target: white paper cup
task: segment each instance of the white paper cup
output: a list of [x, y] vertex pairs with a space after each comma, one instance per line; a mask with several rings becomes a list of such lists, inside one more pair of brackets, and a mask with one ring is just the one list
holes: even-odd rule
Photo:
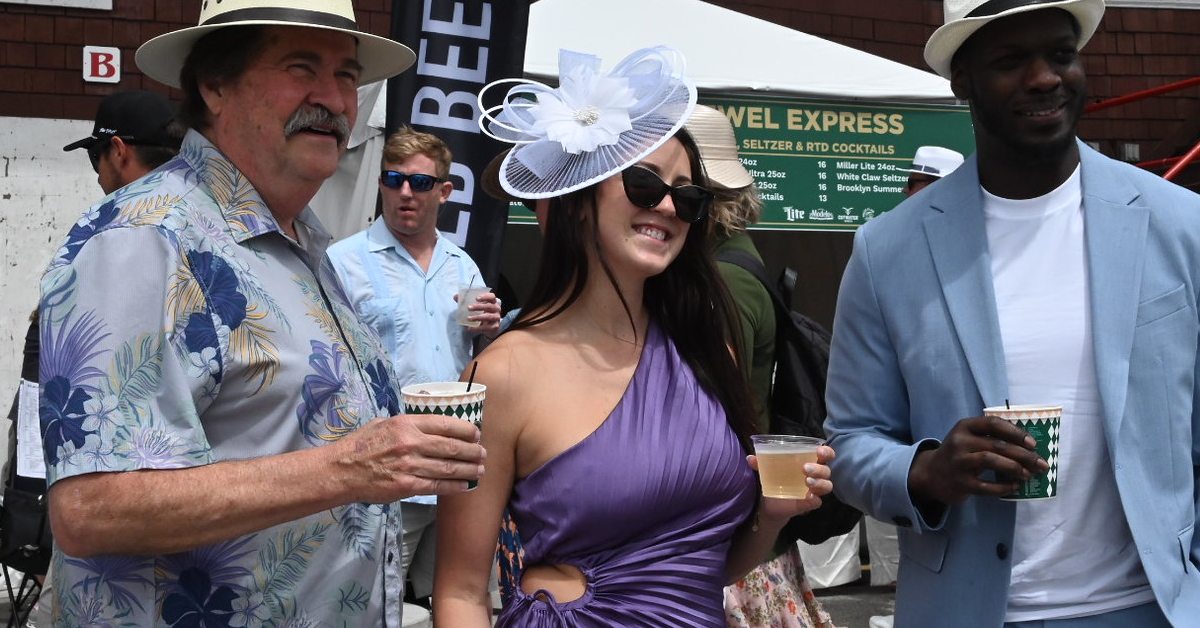
[[[453, 382], [435, 382], [414, 384], [403, 387], [401, 393], [405, 414], [442, 414], [470, 422], [478, 428], [482, 429], [483, 408], [486, 395], [486, 386], [474, 382], [467, 391], [468, 382]], [[468, 481], [468, 489], [473, 489], [479, 484], [475, 481]]]
[[1055, 497], [1059, 491], [1057, 484], [1060, 453], [1062, 405], [1013, 405], [984, 408], [983, 415], [994, 416], [1010, 422], [1024, 430], [1036, 440], [1036, 453], [1050, 465], [1047, 472], [1033, 475], [1030, 479], [1023, 482], [1017, 491], [1001, 498], [1007, 500], [1026, 500], [1049, 499]]

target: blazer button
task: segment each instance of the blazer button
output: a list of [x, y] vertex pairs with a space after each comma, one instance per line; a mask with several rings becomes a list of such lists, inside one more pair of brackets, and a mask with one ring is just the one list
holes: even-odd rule
[[999, 543], [996, 547], [996, 551], [997, 557], [1001, 560], [1005, 560], [1008, 556], [1008, 550], [1007, 546], [1003, 543]]
[[895, 525], [902, 527], [912, 527], [912, 521], [908, 517], [904, 516], [895, 516], [892, 520]]

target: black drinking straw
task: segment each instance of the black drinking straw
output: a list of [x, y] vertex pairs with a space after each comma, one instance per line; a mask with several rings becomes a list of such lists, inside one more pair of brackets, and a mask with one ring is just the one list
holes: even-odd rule
[[469, 392], [473, 383], [473, 380], [475, 376], [478, 364], [477, 361], [473, 361], [472, 366], [471, 373], [470, 373], [466, 388], [466, 392]]
[[[1011, 410], [1011, 406], [1009, 405], [1009, 401], [1007, 398], [1005, 399], [1006, 409], [1007, 409]], [[472, 374], [472, 378], [474, 374], [474, 372], [473, 371]], [[468, 389], [469, 391], [469, 386]]]

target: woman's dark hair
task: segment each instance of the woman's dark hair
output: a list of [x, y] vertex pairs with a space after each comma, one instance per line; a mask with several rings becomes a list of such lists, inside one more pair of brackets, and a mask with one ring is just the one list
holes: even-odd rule
[[183, 97], [178, 114], [179, 120], [190, 129], [203, 130], [208, 126], [208, 109], [199, 89], [201, 85], [225, 84], [240, 78], [251, 62], [257, 58], [267, 44], [267, 28], [260, 25], [247, 25], [221, 28], [208, 33], [195, 42], [181, 69], [180, 78]]
[[[647, 279], [643, 293], [645, 304], [651, 317], [674, 343], [680, 355], [693, 371], [702, 387], [718, 398], [724, 409], [729, 423], [747, 453], [752, 451], [749, 436], [756, 432], [753, 396], [744, 371], [738, 367], [730, 348], [741, 348], [736, 306], [719, 275], [708, 246], [709, 226], [708, 220], [691, 225], [679, 255], [662, 273]], [[597, 184], [551, 200], [546, 215], [545, 234], [537, 278], [527, 303], [511, 329], [530, 328], [557, 317], [579, 298], [591, 272], [585, 250], [597, 250], [600, 266], [622, 303], [632, 326], [633, 314], [600, 250], [597, 226], [598, 209], [596, 201]], [[707, 182], [695, 143], [685, 131], [680, 130], [675, 136], [683, 145], [688, 156], [694, 184], [705, 186]]]

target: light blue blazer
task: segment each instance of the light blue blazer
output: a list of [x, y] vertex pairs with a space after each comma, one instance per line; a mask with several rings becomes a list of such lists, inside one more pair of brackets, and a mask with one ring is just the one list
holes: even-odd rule
[[[825, 427], [838, 456], [831, 466], [837, 495], [879, 519], [900, 525], [901, 562], [896, 613], [896, 627], [985, 627], [1003, 624], [1010, 578], [1015, 506], [995, 498], [975, 497], [950, 508], [941, 521], [925, 521], [916, 510], [907, 489], [908, 469], [921, 441], [942, 439], [959, 419], [979, 415], [984, 407], [1003, 404], [1008, 394], [975, 156], [951, 175], [860, 229], [841, 286], [834, 326], [827, 396], [829, 417]], [[1149, 173], [1105, 157], [1081, 143], [1083, 201], [1095, 359], [1104, 426], [1123, 508], [1157, 601], [1175, 626], [1200, 626], [1200, 539], [1195, 534], [1200, 438], [1197, 391], [1200, 273], [1200, 197]]]

